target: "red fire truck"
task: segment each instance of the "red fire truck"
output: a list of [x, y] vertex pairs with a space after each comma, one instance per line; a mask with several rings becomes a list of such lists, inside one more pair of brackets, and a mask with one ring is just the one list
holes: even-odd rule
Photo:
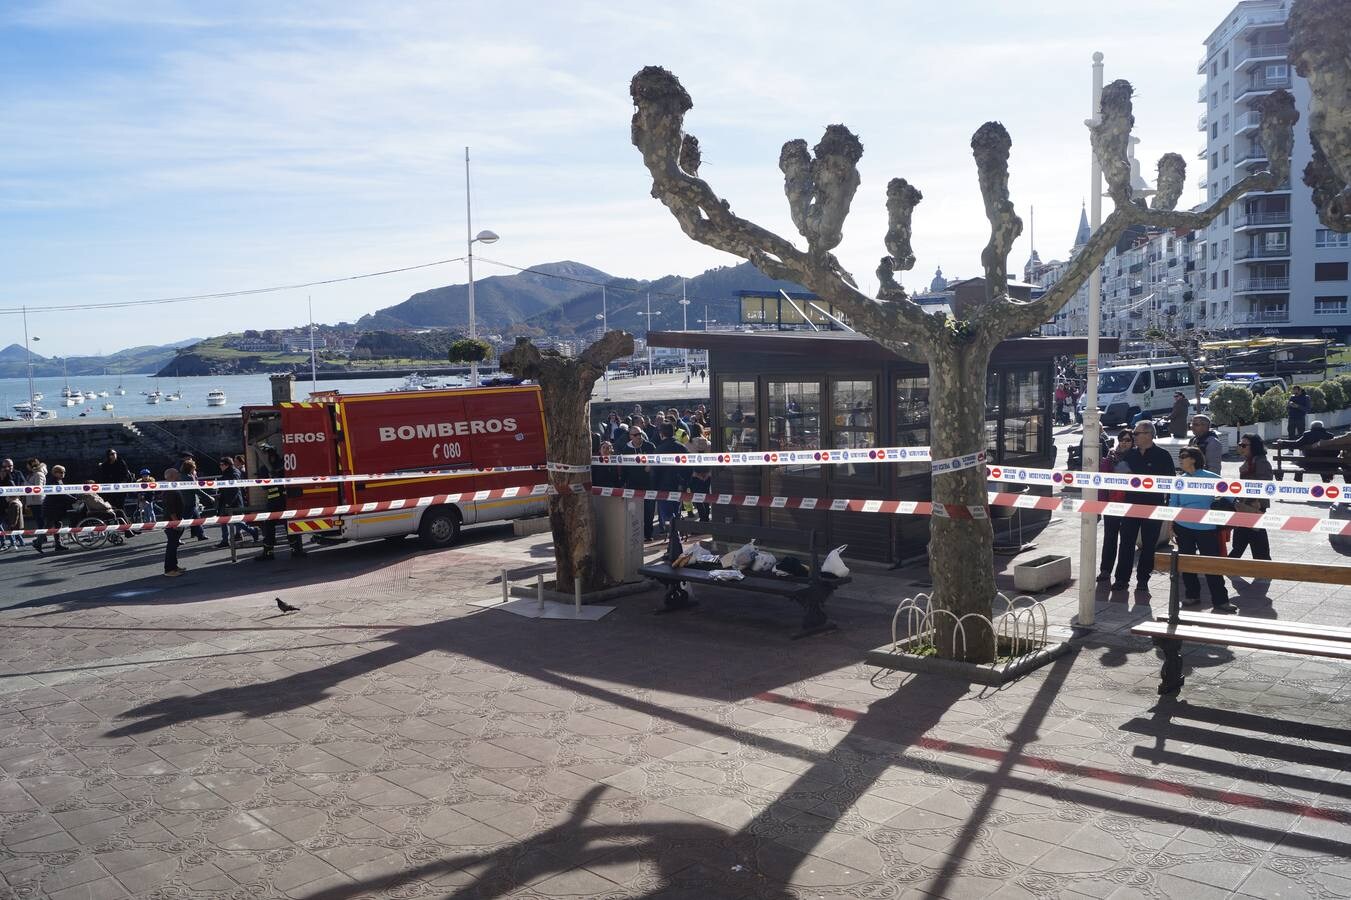
[[[400, 474], [398, 479], [296, 485], [287, 489], [287, 509], [301, 509], [520, 487], [529, 488], [545, 480], [542, 470], [478, 474], [426, 474], [436, 472], [545, 465], [546, 436], [539, 386], [508, 386], [348, 395], [331, 392], [312, 395], [309, 401], [243, 408], [243, 426], [250, 477], [267, 465], [267, 447], [275, 448], [283, 459], [283, 471], [270, 474], [290, 476]], [[320, 532], [329, 537], [357, 540], [375, 538], [398, 539], [417, 533], [426, 546], [447, 546], [456, 540], [463, 525], [547, 514], [547, 497], [526, 492], [524, 496], [459, 500], [455, 502], [288, 523], [290, 533]]]

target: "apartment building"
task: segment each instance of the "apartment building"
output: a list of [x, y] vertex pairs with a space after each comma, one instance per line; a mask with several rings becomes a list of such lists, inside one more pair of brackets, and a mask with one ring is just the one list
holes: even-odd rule
[[1198, 185], [1208, 200], [1221, 195], [1235, 183], [1268, 164], [1258, 138], [1260, 118], [1256, 103], [1277, 89], [1289, 89], [1302, 116], [1296, 128], [1291, 180], [1273, 190], [1248, 192], [1201, 235], [1205, 245], [1204, 280], [1207, 317], [1211, 327], [1232, 329], [1237, 335], [1274, 334], [1345, 339], [1351, 331], [1351, 283], [1348, 279], [1351, 245], [1347, 235], [1330, 232], [1319, 224], [1308, 188], [1299, 179], [1313, 152], [1307, 131], [1310, 90], [1288, 63], [1288, 0], [1242, 0], [1205, 41], [1206, 52], [1197, 70], [1205, 79], [1197, 98], [1206, 107], [1197, 124], [1207, 141], [1198, 155], [1205, 166]]

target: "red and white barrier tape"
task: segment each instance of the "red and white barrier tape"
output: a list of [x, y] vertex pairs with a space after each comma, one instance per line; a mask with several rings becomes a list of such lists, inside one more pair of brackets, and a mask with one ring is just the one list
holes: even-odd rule
[[[211, 526], [272, 521], [295, 521], [423, 507], [458, 502], [473, 502], [518, 497], [544, 497], [558, 492], [551, 485], [539, 484], [533, 486], [433, 495], [415, 498], [267, 512], [250, 513], [222, 516], [207, 516], [190, 519], [162, 520], [146, 523], [127, 523], [82, 527], [67, 527], [0, 532], [0, 536], [18, 536], [67, 535], [110, 532], [139, 532], [199, 526]], [[590, 485], [580, 484], [564, 487], [574, 493], [586, 493]]]
[[[1332, 520], [1306, 516], [1287, 516], [1270, 513], [1246, 513], [1100, 501], [991, 492], [988, 496], [989, 505], [1027, 509], [1062, 510], [1076, 514], [1097, 514], [1232, 527], [1252, 527], [1273, 530], [1335, 535], [1351, 534], [1351, 520]], [[984, 519], [989, 517], [988, 507], [898, 500], [834, 498], [798, 498], [758, 495], [675, 492], [592, 486], [591, 493], [601, 496], [636, 499], [682, 501], [730, 506], [859, 512], [898, 515], [929, 515], [961, 519]]]
[[1333, 484], [1306, 484], [1299, 482], [1290, 483], [1262, 480], [1243, 480], [1196, 478], [1184, 475], [1158, 476], [1123, 473], [1098, 473], [1059, 469], [1044, 469], [1005, 465], [988, 466], [988, 479], [997, 482], [1050, 485], [1096, 490], [1125, 491], [1129, 493], [1153, 493], [1219, 496], [1288, 502], [1317, 502], [1336, 501], [1344, 497], [1346, 488]]
[[147, 482], [137, 482], [0, 486], [0, 497], [12, 496], [71, 495], [94, 493], [123, 493], [180, 491], [189, 489], [208, 490], [239, 488], [308, 485], [323, 483], [366, 482], [472, 476], [542, 471], [545, 466], [523, 466], [477, 469], [434, 469], [374, 474], [322, 475], [267, 478], [222, 479], [204, 478], [191, 481], [163, 482], [153, 479]]

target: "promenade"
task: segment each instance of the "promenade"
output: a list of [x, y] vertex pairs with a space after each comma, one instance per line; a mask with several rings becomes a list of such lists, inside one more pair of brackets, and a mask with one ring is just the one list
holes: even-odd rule
[[[435, 554], [385, 542], [320, 549], [303, 561], [255, 565], [197, 543], [185, 549], [186, 576], [170, 581], [159, 575], [162, 537], [138, 537], [127, 547], [41, 558], [30, 551], [0, 553], [0, 879], [10, 897], [285, 897], [324, 900], [373, 897], [1000, 898], [1326, 897], [1351, 895], [1351, 730], [1345, 725], [1351, 666], [1289, 656], [1195, 647], [1181, 700], [1156, 703], [1158, 660], [1147, 642], [1129, 637], [1128, 626], [1163, 607], [1165, 577], [1123, 603], [1098, 592], [1098, 626], [1067, 656], [1001, 690], [863, 665], [862, 653], [886, 641], [896, 600], [923, 588], [926, 571], [855, 569], [856, 580], [831, 601], [839, 632], [793, 642], [794, 611], [771, 598], [712, 594], [693, 612], [657, 617], [658, 591], [626, 597], [600, 622], [530, 620], [470, 604], [499, 597], [503, 567], [527, 581], [552, 562], [548, 535], [514, 538], [507, 527], [467, 529], [464, 544]], [[1349, 591], [1276, 583], [1241, 585], [1235, 600], [1242, 614], [1351, 626]], [[1318, 564], [1344, 561], [1323, 537], [1273, 533], [1274, 555]], [[1031, 534], [1037, 552], [1077, 553], [1077, 523], [1057, 517]], [[1052, 624], [1066, 624], [1077, 603], [1074, 583], [1049, 597]], [[282, 617], [273, 601], [279, 595], [302, 611]]]

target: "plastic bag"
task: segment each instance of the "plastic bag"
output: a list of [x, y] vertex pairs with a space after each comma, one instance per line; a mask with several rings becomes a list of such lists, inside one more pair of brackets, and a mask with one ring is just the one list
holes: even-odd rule
[[696, 542], [686, 548], [688, 554], [691, 562], [699, 563], [703, 563], [719, 561], [720, 557], [703, 546], [702, 544]]
[[761, 550], [757, 550], [750, 567], [751, 571], [759, 573], [767, 572], [773, 569], [777, 562], [777, 558], [772, 554], [766, 551]]
[[808, 577], [810, 574], [810, 569], [796, 557], [790, 556], [786, 556], [776, 564], [773, 570], [773, 574], [784, 577]]
[[850, 572], [849, 568], [844, 563], [841, 555], [848, 545], [841, 545], [830, 552], [820, 567], [820, 571], [824, 574], [839, 578], [849, 577]]
[[756, 550], [753, 540], [737, 549], [729, 552], [721, 557], [722, 564], [727, 568], [744, 569], [754, 561]]

